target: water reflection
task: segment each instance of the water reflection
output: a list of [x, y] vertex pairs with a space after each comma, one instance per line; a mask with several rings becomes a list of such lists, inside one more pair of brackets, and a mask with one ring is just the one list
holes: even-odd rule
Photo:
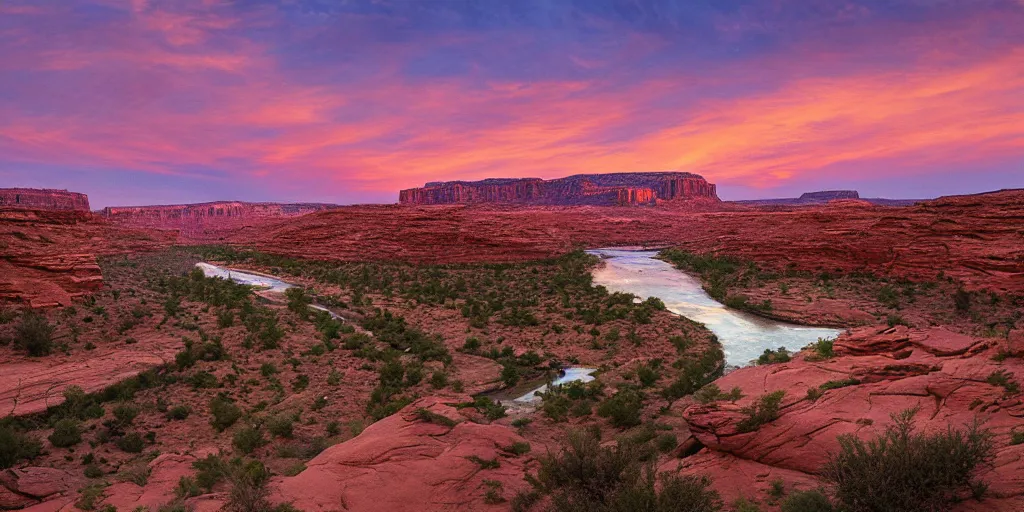
[[599, 249], [586, 252], [603, 257], [605, 264], [593, 272], [594, 284], [605, 286], [609, 291], [631, 293], [645, 299], [652, 296], [660, 298], [670, 311], [704, 324], [718, 337], [723, 347], [727, 365], [743, 366], [763, 353], [765, 349], [773, 349], [784, 346], [790, 349], [798, 349], [820, 338], [837, 336], [840, 332], [834, 329], [799, 326], [771, 320], [728, 308], [711, 298], [703, 289], [699, 280], [656, 258], [657, 251], [641, 251], [614, 249]]

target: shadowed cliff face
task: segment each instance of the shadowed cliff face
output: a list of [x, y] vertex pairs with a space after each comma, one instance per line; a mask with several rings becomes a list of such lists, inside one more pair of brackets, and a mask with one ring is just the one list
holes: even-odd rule
[[578, 175], [552, 180], [543, 180], [535, 178], [509, 179], [490, 179], [473, 182], [460, 181], [427, 183], [424, 187], [404, 190], [400, 192], [399, 202], [410, 204], [499, 203], [511, 203], [549, 205], [645, 205], [654, 204], [659, 200], [703, 198], [717, 201], [716, 188], [699, 175], [679, 172], [625, 173]]
[[88, 212], [90, 209], [87, 195], [65, 190], [47, 189], [1, 188], [0, 193], [0, 207], [22, 208], [38, 210], [83, 211]]

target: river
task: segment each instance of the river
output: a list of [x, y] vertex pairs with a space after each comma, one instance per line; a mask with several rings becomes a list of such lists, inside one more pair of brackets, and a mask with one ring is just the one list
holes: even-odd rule
[[612, 292], [631, 293], [643, 299], [654, 296], [662, 300], [669, 311], [702, 323], [717, 336], [722, 345], [727, 366], [745, 366], [762, 354], [764, 350], [785, 347], [791, 350], [797, 350], [821, 338], [835, 338], [841, 331], [834, 329], [802, 326], [775, 321], [726, 307], [709, 296], [704, 290], [699, 280], [656, 258], [658, 251], [644, 250], [598, 249], [586, 251], [602, 258], [605, 264], [593, 271], [594, 284], [603, 286]]

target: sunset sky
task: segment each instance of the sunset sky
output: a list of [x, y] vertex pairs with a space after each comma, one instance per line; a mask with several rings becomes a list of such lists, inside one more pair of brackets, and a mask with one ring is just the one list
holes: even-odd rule
[[722, 199], [793, 196], [808, 190], [855, 188], [865, 197], [914, 198], [1024, 186], [1024, 0], [748, 1], [720, 0], [422, 0], [310, 1], [0, 0], [0, 186], [63, 188], [89, 193], [93, 206], [192, 202], [227, 199], [351, 203], [396, 202], [399, 190], [434, 180], [528, 177], [551, 178], [580, 173], [669, 170], [693, 171], [716, 183]]

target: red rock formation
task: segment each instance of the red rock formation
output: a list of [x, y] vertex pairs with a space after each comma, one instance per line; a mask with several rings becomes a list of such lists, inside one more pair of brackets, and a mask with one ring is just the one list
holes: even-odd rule
[[[958, 505], [954, 510], [980, 510], [1013, 511], [1024, 510], [1024, 482], [1018, 477], [1024, 469], [1024, 445], [1010, 445], [1011, 431], [1019, 426], [1024, 407], [1019, 397], [1012, 396], [1003, 388], [985, 380], [995, 371], [1005, 371], [1018, 382], [1024, 379], [1024, 363], [1020, 359], [992, 360], [996, 347], [989, 347], [989, 340], [973, 338], [938, 328], [920, 329], [869, 327], [841, 336], [836, 343], [839, 355], [827, 361], [808, 361], [799, 357], [788, 363], [738, 369], [715, 382], [722, 389], [740, 388], [745, 397], [736, 403], [722, 402], [687, 407], [684, 414], [692, 432], [707, 450], [693, 460], [684, 459], [683, 472], [707, 473], [719, 484], [737, 479], [729, 465], [757, 464], [762, 470], [755, 473], [797, 476], [797, 487], [814, 488], [798, 476], [818, 474], [830, 454], [839, 451], [838, 435], [849, 434], [865, 438], [885, 430], [892, 414], [917, 407], [916, 427], [929, 432], [945, 430], [948, 426], [961, 427], [978, 419], [995, 434], [996, 456], [992, 466], [984, 469], [980, 476], [990, 484], [989, 497], [979, 503]], [[736, 425], [744, 415], [740, 410], [764, 394], [780, 390], [786, 392], [778, 418], [752, 432], [740, 432]], [[854, 379], [850, 385], [825, 391], [816, 401], [808, 400], [806, 391], [830, 381], [844, 381]], [[704, 459], [713, 456], [717, 463], [709, 466]]]
[[183, 236], [200, 235], [206, 228], [221, 229], [228, 229], [241, 226], [250, 221], [274, 218], [292, 217], [333, 208], [337, 205], [314, 203], [254, 203], [233, 201], [175, 205], [112, 207], [105, 207], [101, 214], [112, 223], [140, 228], [167, 229], [178, 229]]
[[578, 175], [552, 180], [532, 178], [487, 179], [473, 182], [456, 181], [427, 183], [424, 187], [400, 191], [399, 202], [406, 204], [504, 203], [568, 205], [575, 204], [610, 205], [620, 206], [653, 204], [658, 200], [701, 198], [717, 200], [715, 185], [707, 183], [705, 179], [695, 174], [678, 172], [652, 172], [648, 173], [623, 173]]
[[70, 304], [73, 298], [99, 289], [102, 285], [102, 277], [96, 261], [96, 255], [148, 250], [168, 245], [172, 242], [168, 237], [110, 225], [87, 212], [73, 211], [32, 210], [17, 208], [0, 208], [0, 302], [24, 302], [34, 307], [40, 307]]
[[821, 191], [804, 193], [800, 196], [799, 200], [827, 201], [841, 199], [859, 199], [860, 197], [858, 192], [854, 190], [831, 190], [829, 191]]
[[66, 190], [48, 189], [13, 188], [0, 188], [0, 207], [20, 208], [38, 210], [63, 210], [88, 212], [90, 209], [87, 195]]

